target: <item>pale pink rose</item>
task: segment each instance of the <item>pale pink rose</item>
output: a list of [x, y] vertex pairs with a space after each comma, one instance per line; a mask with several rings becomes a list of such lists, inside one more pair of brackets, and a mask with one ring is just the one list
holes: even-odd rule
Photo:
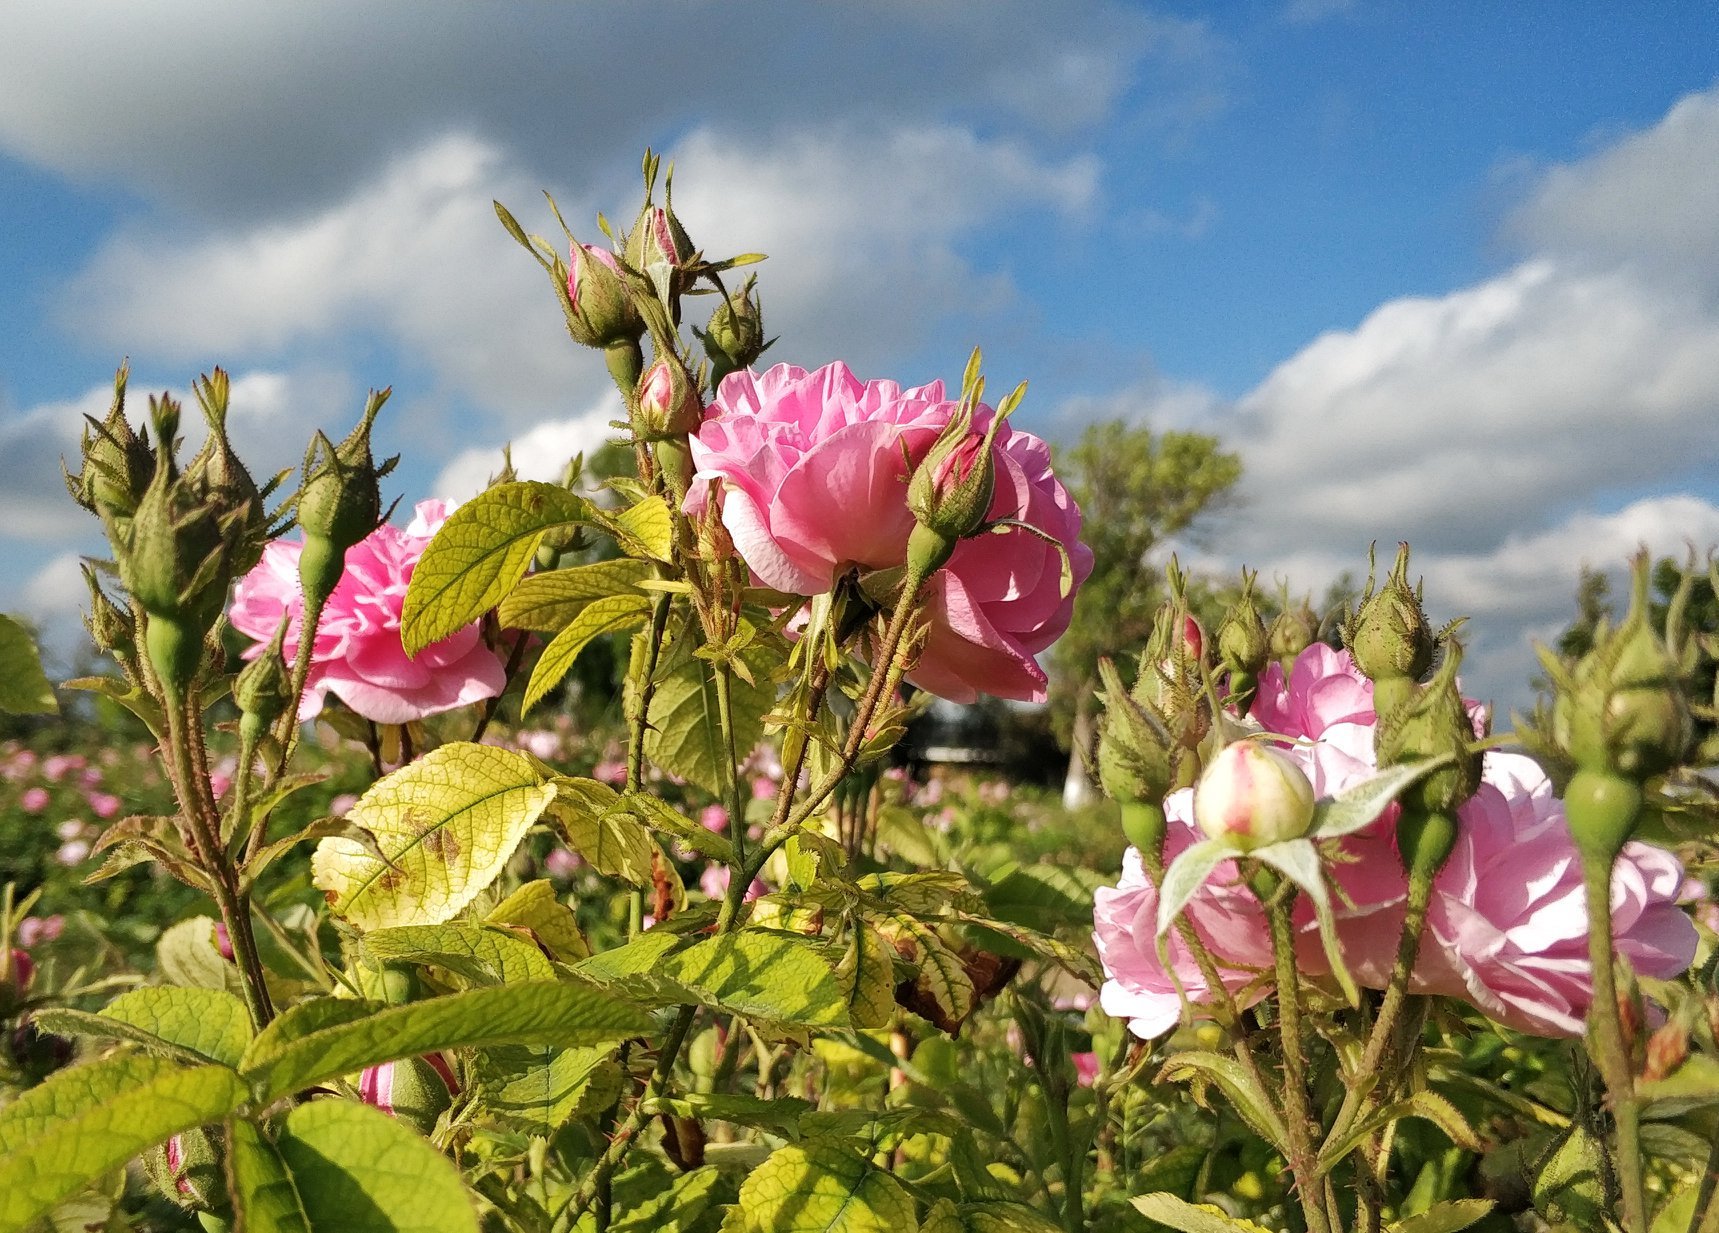
[[25, 812], [31, 814], [39, 814], [47, 808], [50, 802], [50, 795], [46, 788], [34, 786], [21, 793], [19, 797], [19, 807]]
[[332, 816], [343, 816], [350, 812], [356, 805], [359, 799], [358, 793], [340, 793], [330, 799], [329, 811]]
[[[443, 501], [421, 502], [406, 531], [385, 524], [346, 553], [344, 574], [324, 610], [315, 638], [311, 672], [299, 709], [300, 720], [313, 718], [322, 708], [326, 694], [332, 693], [358, 714], [379, 723], [404, 723], [499, 695], [506, 683], [503, 662], [485, 643], [476, 622], [409, 659], [400, 640], [400, 619], [405, 593], [417, 561], [450, 508]], [[289, 662], [297, 655], [303, 604], [297, 572], [300, 543], [278, 539], [266, 547], [260, 563], [236, 585], [230, 616], [233, 627], [259, 643], [245, 653], [251, 659], [264, 652], [284, 613], [292, 616], [284, 651]]]
[[624, 761], [613, 759], [606, 759], [597, 763], [592, 770], [592, 778], [616, 787], [624, 784], [627, 779], [627, 767]]
[[63, 915], [57, 914], [45, 917], [26, 917], [18, 923], [15, 935], [19, 944], [26, 949], [34, 947], [43, 942], [51, 942], [61, 935], [65, 924]]
[[[906, 504], [907, 480], [956, 409], [940, 381], [907, 390], [886, 379], [862, 382], [839, 361], [811, 373], [791, 365], [733, 373], [724, 380], [691, 447], [697, 470], [686, 502], [689, 513], [702, 512], [712, 483], [718, 486], [724, 524], [759, 582], [781, 591], [810, 597], [827, 591], [849, 570], [884, 570], [903, 565], [914, 520]], [[1043, 701], [1046, 677], [1034, 658], [1067, 629], [1075, 596], [1061, 594], [1061, 558], [1055, 547], [1024, 531], [964, 539], [924, 593], [932, 628], [911, 682], [954, 701], [973, 701], [980, 691], [1006, 698]], [[1052, 472], [1048, 446], [1035, 436], [1003, 425], [994, 444], [996, 487], [990, 517], [1019, 517], [1067, 546], [1076, 588], [1091, 570], [1091, 552], [1078, 542], [1080, 513]], [[975, 416], [974, 433], [982, 436], [994, 413], [983, 405]]]
[[[1459, 811], [1456, 847], [1435, 879], [1427, 926], [1412, 989], [1459, 998], [1506, 1026], [1541, 1035], [1579, 1035], [1593, 993], [1586, 944], [1587, 914], [1578, 860], [1562, 808], [1539, 764], [1522, 755], [1493, 751], [1485, 756], [1482, 787]], [[1252, 715], [1271, 729], [1312, 743], [1284, 747], [1308, 775], [1318, 796], [1326, 797], [1374, 773], [1372, 691], [1344, 653], [1315, 644], [1298, 657], [1287, 690], [1275, 665], [1265, 671]], [[1130, 849], [1120, 886], [1097, 891], [1094, 931], [1108, 979], [1100, 995], [1106, 1012], [1129, 1019], [1135, 1033], [1149, 1039], [1176, 1024], [1181, 1003], [1152, 943], [1157, 898]], [[1336, 912], [1344, 959], [1359, 984], [1382, 989], [1393, 965], [1408, 886], [1395, 845], [1395, 804], [1367, 827], [1341, 842], [1346, 859], [1329, 865], [1340, 890]], [[1697, 938], [1693, 923], [1677, 902], [1684, 875], [1675, 856], [1646, 844], [1627, 844], [1613, 874], [1612, 911], [1618, 948], [1642, 974], [1668, 980], [1693, 961]], [[1186, 911], [1218, 960], [1227, 986], [1270, 964], [1262, 907], [1251, 892], [1223, 865]], [[1329, 972], [1309, 906], [1303, 899], [1297, 914], [1299, 968], [1315, 978]], [[1166, 862], [1193, 840], [1184, 789], [1167, 798]], [[1194, 1003], [1210, 1003], [1211, 995], [1192, 960], [1172, 944], [1172, 968]]]
[[548, 852], [544, 862], [546, 872], [553, 878], [560, 880], [569, 880], [584, 864], [583, 859], [577, 854], [566, 848], [558, 847]]
[[562, 739], [558, 733], [550, 730], [537, 729], [518, 732], [514, 736], [514, 741], [519, 748], [545, 761], [557, 758], [561, 755]]
[[[727, 892], [731, 877], [731, 872], [727, 866], [711, 862], [701, 873], [699, 883], [701, 891], [709, 898], [715, 900], [723, 898]], [[768, 893], [770, 887], [760, 879], [755, 878], [747, 889], [743, 897], [743, 901], [749, 903]]]
[[98, 767], [87, 767], [81, 772], [80, 781], [84, 787], [96, 787], [102, 783], [104, 776], [103, 771]]
[[57, 862], [67, 867], [73, 867], [80, 864], [88, 858], [91, 851], [90, 844], [82, 839], [75, 839], [64, 843], [56, 851], [55, 858]]
[[55, 829], [56, 837], [67, 842], [83, 838], [85, 833], [86, 823], [80, 819], [69, 819], [58, 824]]
[[72, 754], [51, 755], [42, 762], [42, 774], [51, 782], [59, 782], [69, 773], [82, 770], [88, 762], [82, 755]]
[[722, 833], [727, 829], [728, 821], [728, 810], [720, 804], [712, 804], [705, 807], [701, 812], [699, 818], [700, 823], [706, 830], [716, 833]]

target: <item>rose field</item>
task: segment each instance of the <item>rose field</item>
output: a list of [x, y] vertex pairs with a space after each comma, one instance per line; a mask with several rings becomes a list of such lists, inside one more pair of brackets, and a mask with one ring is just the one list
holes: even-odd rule
[[1111, 419], [1054, 442], [1022, 426], [1028, 386], [977, 350], [946, 355], [941, 378], [913, 386], [835, 358], [804, 368], [770, 354], [794, 321], [765, 316], [773, 262], [701, 248], [665, 161], [648, 152], [625, 227], [541, 202], [497, 201], [495, 227], [621, 412], [590, 451], [544, 461], [515, 447], [475, 495], [414, 492], [379, 445], [399, 407], [381, 387], [325, 432], [305, 420], [299, 466], [271, 475], [247, 452], [244, 384], [212, 365], [182, 395], [137, 389], [124, 362], [66, 465], [66, 509], [106, 544], [84, 562], [84, 630], [63, 674], [28, 619], [0, 619], [0, 1231], [242, 1230], [246, 1233], [1154, 1233], [1719, 1232], [1719, 597], [1719, 562], [1704, 544], [1671, 558], [1640, 550], [1616, 605], [1595, 575], [1569, 576], [1563, 633], [1539, 646], [1534, 705], [1499, 709], [1464, 692], [1464, 655], [1484, 633], [1452, 620], [1409, 544], [1382, 543], [1316, 602], [1306, 580], [1205, 568], [1184, 532], [1231, 495], [1243, 463], [1214, 436]]

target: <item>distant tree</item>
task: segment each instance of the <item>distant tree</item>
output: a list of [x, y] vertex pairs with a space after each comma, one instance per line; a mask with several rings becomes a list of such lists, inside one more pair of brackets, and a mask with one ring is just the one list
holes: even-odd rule
[[1215, 435], [1178, 431], [1156, 433], [1146, 426], [1114, 419], [1088, 426], [1076, 444], [1059, 454], [1058, 469], [1084, 513], [1083, 538], [1094, 553], [1094, 567], [1077, 600], [1070, 628], [1052, 654], [1052, 712], [1059, 737], [1072, 742], [1071, 782], [1079, 775], [1078, 750], [1089, 737], [1099, 658], [1125, 656], [1143, 646], [1165, 592], [1162, 575], [1146, 561], [1165, 539], [1187, 530], [1198, 517], [1226, 504], [1242, 472], [1239, 456], [1223, 449]]

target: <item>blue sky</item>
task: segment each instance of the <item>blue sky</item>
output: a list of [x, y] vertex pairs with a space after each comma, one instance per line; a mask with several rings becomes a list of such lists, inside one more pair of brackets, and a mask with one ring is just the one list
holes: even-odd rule
[[871, 0], [867, 3], [369, 3], [67, 0], [0, 12], [0, 606], [64, 628], [80, 600], [74, 558], [97, 547], [92, 523], [65, 500], [54, 460], [74, 448], [79, 412], [101, 409], [114, 364], [129, 354], [137, 390], [177, 388], [217, 362], [236, 376], [235, 430], [273, 467], [293, 462], [311, 425], [345, 426], [371, 383], [397, 388], [381, 435], [407, 456], [398, 480], [408, 500], [480, 483], [506, 439], [548, 473], [599, 434], [614, 409], [599, 365], [567, 343], [541, 275], [492, 220], [492, 196], [548, 234], [537, 189], [553, 189], [577, 228], [601, 209], [624, 224], [636, 199], [638, 154], [647, 142], [678, 160], [677, 205], [696, 241], [712, 252], [766, 250], [760, 285], [780, 358], [811, 365], [843, 356], [865, 375], [952, 379], [976, 343], [997, 383], [1033, 382], [1021, 422], [1056, 440], [1108, 414], [1216, 432], [1245, 455], [1245, 499], [1194, 548], [1214, 568], [1249, 563], [1316, 590], [1340, 569], [1363, 567], [1367, 542], [1412, 541], [1436, 609], [1475, 616], [1471, 685], [1501, 701], [1524, 701], [1529, 641], [1566, 617], [1578, 565], [1614, 563], [1641, 539], [1664, 551], [1719, 538], [1719, 14], [1709, 3], [1424, 6], [1388, 0], [1277, 0], [1219, 5]]

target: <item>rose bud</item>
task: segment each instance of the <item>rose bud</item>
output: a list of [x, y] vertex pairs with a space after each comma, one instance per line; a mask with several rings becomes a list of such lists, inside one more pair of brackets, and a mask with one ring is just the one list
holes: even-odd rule
[[682, 437], [698, 431], [703, 419], [704, 409], [699, 397], [697, 382], [678, 359], [665, 355], [658, 358], [643, 375], [637, 389], [637, 418], [634, 428], [640, 439], [650, 441]]
[[1308, 777], [1287, 754], [1259, 742], [1245, 741], [1228, 744], [1209, 762], [1194, 789], [1193, 810], [1195, 821], [1205, 835], [1243, 851], [1302, 837], [1308, 832], [1314, 817], [1315, 795]]
[[1432, 667], [1437, 639], [1427, 620], [1417, 592], [1407, 581], [1409, 546], [1401, 543], [1393, 568], [1385, 583], [1375, 592], [1371, 583], [1356, 613], [1344, 626], [1344, 640], [1358, 669], [1375, 683], [1375, 709], [1381, 719], [1406, 700], [1413, 687]]
[[0, 977], [0, 1016], [4, 1015], [10, 1004], [23, 998], [33, 980], [35, 965], [30, 955], [22, 949], [10, 947], [8, 960]]
[[1230, 699], [1244, 715], [1250, 706], [1257, 688], [1258, 676], [1266, 664], [1270, 653], [1270, 640], [1253, 595], [1255, 573], [1244, 571], [1241, 595], [1228, 611], [1217, 629], [1217, 650], [1220, 663], [1229, 675]]
[[1300, 654], [1318, 638], [1320, 620], [1305, 597], [1298, 605], [1291, 607], [1287, 603], [1269, 628], [1268, 635], [1271, 656], [1282, 666], [1286, 684], [1289, 679], [1293, 663]]
[[305, 538], [298, 564], [306, 604], [320, 606], [332, 593], [344, 570], [344, 553], [375, 531], [382, 517], [380, 481], [397, 464], [397, 456], [377, 465], [371, 449], [372, 426], [391, 390], [372, 391], [360, 422], [338, 446], [318, 430], [302, 464], [303, 477], [296, 503], [296, 516]]
[[751, 366], [770, 344], [765, 340], [759, 301], [754, 289], [755, 279], [749, 279], [738, 292], [725, 298], [714, 310], [704, 332], [699, 336], [712, 363], [712, 387], [717, 386], [728, 373]]
[[224, 1209], [228, 1203], [222, 1164], [222, 1144], [211, 1131], [196, 1129], [176, 1135], [143, 1157], [146, 1174], [163, 1196], [182, 1208], [199, 1211]]
[[566, 283], [567, 297], [564, 307], [570, 334], [580, 344], [598, 348], [638, 341], [645, 328], [615, 255], [602, 247], [575, 241], [571, 249]]
[[438, 1054], [430, 1054], [423, 1057], [386, 1062], [366, 1069], [361, 1074], [358, 1087], [360, 1099], [388, 1114], [402, 1119], [427, 1135], [432, 1130], [441, 1114], [450, 1107], [459, 1085], [445, 1058]]

